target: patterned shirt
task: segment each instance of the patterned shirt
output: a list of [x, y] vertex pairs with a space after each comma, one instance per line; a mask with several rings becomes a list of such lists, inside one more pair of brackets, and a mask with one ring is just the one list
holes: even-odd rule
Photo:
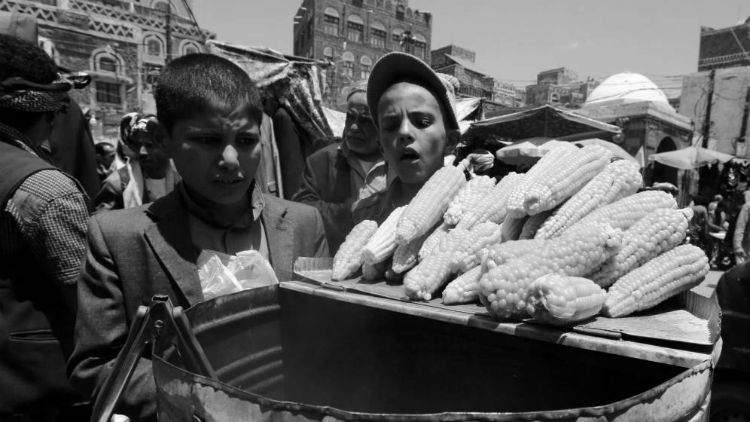
[[[86, 241], [88, 217], [87, 199], [73, 180], [58, 170], [43, 170], [33, 174], [24, 180], [8, 200], [3, 211], [0, 215], [0, 256], [11, 256], [23, 245], [28, 245], [34, 259], [51, 280], [60, 284], [75, 284], [86, 250]], [[36, 155], [31, 149], [21, 142], [14, 143], [30, 153]]]

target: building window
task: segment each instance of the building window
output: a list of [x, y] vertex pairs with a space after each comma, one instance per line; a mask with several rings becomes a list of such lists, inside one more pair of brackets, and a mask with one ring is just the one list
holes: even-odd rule
[[420, 58], [425, 59], [427, 50], [426, 45], [426, 41], [425, 37], [420, 34], [416, 34], [413, 39], [414, 47], [414, 55]]
[[363, 7], [363, 0], [352, 0], [352, 5], [356, 6], [357, 7]]
[[362, 42], [363, 40], [364, 23], [360, 17], [353, 15], [348, 17], [347, 24], [347, 40], [354, 42]]
[[155, 9], [165, 12], [170, 12], [170, 7], [168, 3], [163, 1], [159, 1], [159, 2], [154, 3], [152, 7]]
[[144, 64], [144, 81], [147, 85], [151, 85], [155, 84], [162, 70], [162, 66], [150, 64]]
[[183, 41], [183, 43], [181, 46], [181, 55], [183, 55], [196, 54], [201, 52], [201, 49], [198, 44], [195, 43], [190, 41]]
[[324, 33], [331, 35], [338, 36], [339, 32], [339, 14], [337, 10], [329, 7], [325, 9], [324, 22]]
[[333, 59], [333, 51], [332, 47], [324, 47], [323, 51], [323, 55], [326, 59], [331, 60]]
[[146, 49], [147, 55], [152, 56], [160, 57], [162, 55], [162, 51], [161, 44], [159, 40], [154, 38], [149, 38], [146, 43]]
[[371, 71], [372, 63], [373, 63], [371, 58], [367, 56], [362, 56], [360, 59], [360, 80], [364, 80], [368, 79]]
[[342, 54], [343, 63], [342, 64], [342, 75], [347, 76], [351, 80], [354, 76], [354, 61], [355, 59], [352, 53], [347, 51]]
[[349, 77], [350, 79], [353, 78], [354, 72], [354, 63], [352, 62], [344, 61], [342, 65], [342, 74], [345, 76]]
[[121, 90], [121, 85], [117, 83], [106, 82], [102, 81], [95, 81], [96, 94], [96, 98], [97, 102], [101, 103], [114, 104], [120, 105], [122, 103]]
[[371, 40], [371, 45], [377, 48], [385, 48], [386, 38], [387, 36], [387, 32], [384, 26], [378, 22], [374, 22], [371, 26], [371, 35], [370, 42]]
[[396, 18], [403, 21], [405, 16], [405, 9], [403, 5], [398, 5], [396, 9]]
[[113, 58], [109, 57], [101, 57], [98, 61], [98, 69], [101, 71], [108, 72], [117, 73], [118, 67], [117, 61]]

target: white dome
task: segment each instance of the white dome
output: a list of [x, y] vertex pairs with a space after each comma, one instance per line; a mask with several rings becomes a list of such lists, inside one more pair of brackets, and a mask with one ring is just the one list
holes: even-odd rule
[[587, 105], [613, 100], [647, 101], [651, 102], [660, 103], [669, 106], [668, 100], [662, 90], [648, 78], [640, 74], [636, 73], [625, 72], [613, 75], [609, 77], [592, 91], [585, 103]]

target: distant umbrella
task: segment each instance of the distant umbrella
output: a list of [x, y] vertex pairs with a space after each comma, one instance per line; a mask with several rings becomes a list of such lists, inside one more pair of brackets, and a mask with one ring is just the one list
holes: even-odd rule
[[695, 169], [706, 165], [718, 163], [724, 163], [736, 158], [732, 155], [696, 146], [692, 146], [678, 150], [652, 154], [648, 157], [649, 161], [654, 161], [672, 167], [680, 169]]

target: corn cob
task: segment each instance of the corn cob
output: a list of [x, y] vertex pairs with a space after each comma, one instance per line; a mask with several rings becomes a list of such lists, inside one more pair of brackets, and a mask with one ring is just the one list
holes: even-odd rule
[[382, 263], [371, 263], [364, 259], [362, 266], [362, 274], [364, 279], [369, 281], [373, 281], [381, 279], [384, 275], [385, 271], [381, 271], [380, 264]]
[[508, 215], [514, 218], [519, 218], [528, 215], [524, 205], [526, 194], [530, 187], [536, 183], [542, 178], [547, 177], [560, 168], [565, 165], [565, 162], [570, 159], [569, 155], [577, 152], [579, 149], [571, 144], [562, 144], [558, 147], [554, 148], [549, 151], [533, 166], [529, 170], [522, 181], [514, 186], [508, 197], [507, 204], [507, 209]]
[[537, 232], [535, 238], [545, 239], [558, 236], [566, 229], [594, 210], [600, 207], [616, 201], [624, 197], [634, 194], [642, 184], [643, 180], [638, 165], [628, 160], [618, 160], [609, 164], [579, 191], [563, 204], [548, 218]]
[[706, 255], [701, 249], [693, 245], [686, 244], [677, 247], [660, 255], [628, 273], [616, 281], [609, 289], [603, 309], [605, 315], [611, 317], [620, 317], [650, 308], [673, 296], [690, 289], [701, 282], [710, 269]]
[[499, 265], [513, 259], [537, 252], [545, 244], [545, 240], [539, 239], [522, 239], [524, 240], [510, 241], [493, 245], [478, 252], [475, 256], [479, 263], [483, 259], [491, 260], [495, 265]]
[[455, 229], [450, 233], [455, 245], [450, 249], [454, 252], [450, 257], [450, 267], [453, 272], [464, 272], [476, 266], [480, 263], [478, 256], [481, 250], [500, 243], [501, 237], [501, 227], [495, 223], [489, 222], [485, 222], [476, 225], [469, 230], [459, 229]]
[[371, 220], [364, 220], [355, 226], [349, 233], [334, 257], [333, 264], [333, 269], [331, 279], [337, 281], [343, 280], [353, 275], [359, 270], [363, 263], [362, 250], [369, 238], [374, 234], [378, 227], [376, 222]]
[[519, 240], [522, 229], [525, 222], [529, 217], [527, 216], [515, 218], [508, 216], [503, 222], [501, 231], [502, 235], [501, 237], [503, 242], [510, 241]]
[[495, 179], [487, 176], [478, 176], [468, 181], [451, 202], [443, 218], [445, 222], [450, 225], [455, 226], [467, 211], [473, 209], [486, 198], [495, 186]]
[[404, 273], [417, 265], [418, 257], [418, 253], [427, 235], [424, 235], [405, 244], [399, 245], [394, 252], [392, 265], [391, 267], [395, 273]]
[[525, 220], [519, 235], [519, 239], [533, 239], [535, 235], [538, 230], [551, 215], [553, 214], [554, 210], [547, 210], [532, 216]]
[[399, 219], [406, 207], [402, 206], [395, 209], [389, 215], [383, 222], [375, 233], [368, 241], [362, 252], [364, 260], [373, 263], [383, 262], [392, 255], [396, 248], [396, 227]]
[[554, 325], [570, 325], [597, 315], [603, 306], [606, 296], [606, 291], [587, 278], [566, 276], [555, 274], [548, 274], [532, 282], [529, 288], [530, 303], [534, 310], [533, 315], [534, 319]]
[[543, 241], [543, 245], [537, 252], [516, 258], [497, 266], [489, 258], [482, 263], [487, 270], [480, 280], [480, 292], [491, 315], [497, 318], [520, 317], [534, 312], [529, 300], [528, 287], [535, 280], [546, 274], [554, 273], [571, 276], [583, 276], [595, 270], [612, 255], [616, 252], [622, 239], [622, 232], [607, 225], [595, 224], [584, 228], [566, 237]]
[[626, 230], [642, 218], [657, 209], [666, 208], [676, 209], [677, 205], [675, 199], [668, 193], [660, 191], [643, 191], [598, 208], [571, 226], [563, 232], [564, 234], [595, 223], [603, 223], [622, 230]]
[[602, 287], [608, 287], [625, 274], [664, 252], [676, 247], [685, 239], [689, 223], [693, 215], [693, 211], [689, 208], [683, 209], [659, 209], [650, 213], [630, 227], [623, 235], [623, 242], [620, 251], [612, 257], [597, 271], [589, 277]]
[[442, 295], [443, 303], [447, 305], [467, 303], [475, 302], [478, 298], [479, 290], [479, 280], [481, 276], [481, 266], [478, 265], [465, 272], [449, 283], [445, 288]]
[[555, 208], [578, 191], [589, 181], [605, 168], [611, 159], [612, 153], [607, 149], [598, 145], [590, 145], [568, 154], [566, 159], [555, 168], [551, 169], [545, 174], [541, 174], [529, 184], [524, 196], [523, 205], [523, 211], [530, 216]]
[[518, 184], [524, 179], [525, 175], [511, 172], [500, 180], [486, 198], [473, 209], [468, 209], [455, 227], [458, 228], [469, 229], [476, 224], [487, 221], [493, 222], [500, 225], [506, 217], [507, 210], [506, 206], [509, 195], [514, 188]]
[[434, 251], [439, 245], [442, 240], [449, 232], [450, 226], [445, 223], [440, 224], [430, 235], [426, 237], [418, 253], [418, 256], [420, 260], [424, 259]]
[[457, 237], [461, 234], [454, 229], [449, 232], [441, 241], [431, 254], [421, 261], [404, 276], [404, 289], [407, 296], [412, 299], [419, 300], [431, 300], [432, 294], [444, 285], [448, 280], [452, 272], [450, 264], [450, 260], [459, 244]]
[[398, 222], [396, 230], [396, 240], [398, 244], [405, 244], [426, 233], [439, 222], [446, 210], [451, 200], [466, 183], [465, 177], [462, 168], [447, 166], [440, 169], [432, 175], [404, 210]]

